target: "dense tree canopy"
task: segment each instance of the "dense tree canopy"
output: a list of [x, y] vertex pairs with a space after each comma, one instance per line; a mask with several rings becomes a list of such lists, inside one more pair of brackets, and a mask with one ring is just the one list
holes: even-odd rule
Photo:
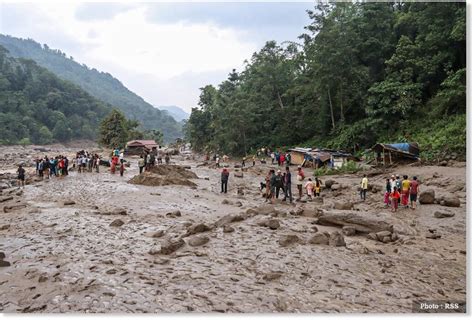
[[244, 154], [263, 146], [275, 147], [297, 145], [341, 148], [352, 150], [359, 146], [368, 147], [377, 142], [417, 141], [426, 155], [449, 150], [465, 152], [466, 129], [466, 43], [465, 36], [466, 16], [465, 3], [339, 3], [319, 4], [309, 14], [312, 23], [305, 27], [306, 33], [300, 36], [301, 43], [285, 42], [280, 45], [271, 40], [247, 61], [242, 72], [231, 71], [227, 80], [215, 87], [209, 85], [201, 88], [199, 108], [194, 108], [186, 127], [186, 136], [196, 150], [212, 150], [235, 154]]
[[30, 143], [47, 144], [55, 141], [64, 142], [73, 138], [78, 139], [94, 139], [97, 133], [96, 129], [99, 125], [101, 119], [110, 112], [111, 107], [94, 98], [78, 87], [66, 81], [60, 79], [46, 69], [39, 66], [32, 60], [16, 59], [8, 56], [8, 51], [0, 45], [0, 144]]

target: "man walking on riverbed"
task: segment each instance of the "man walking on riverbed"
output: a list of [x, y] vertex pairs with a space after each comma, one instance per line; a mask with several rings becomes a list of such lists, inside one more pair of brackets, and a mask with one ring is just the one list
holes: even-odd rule
[[229, 173], [227, 169], [225, 167], [222, 171], [221, 176], [221, 193], [227, 193], [227, 185], [229, 177]]
[[293, 200], [291, 188], [291, 173], [289, 168], [287, 165], [286, 170], [284, 177], [284, 189], [285, 195], [283, 201], [286, 201], [287, 197], [288, 199], [289, 197], [290, 203], [293, 203]]
[[360, 198], [365, 201], [366, 199], [366, 195], [368, 187], [368, 179], [366, 174], [364, 174], [361, 183]]

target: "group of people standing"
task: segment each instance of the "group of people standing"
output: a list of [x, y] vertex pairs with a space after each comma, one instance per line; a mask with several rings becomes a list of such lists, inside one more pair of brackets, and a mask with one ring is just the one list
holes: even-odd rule
[[[142, 154], [141, 154], [139, 159], [138, 161], [139, 173], [141, 174], [144, 170], [148, 171], [157, 164], [162, 164], [163, 162], [162, 155], [160, 152], [152, 150], [151, 152], [147, 150]], [[165, 158], [164, 156], [165, 164], [170, 164], [171, 158], [169, 154], [170, 153], [165, 153]]]
[[291, 161], [291, 157], [290, 153], [285, 153], [277, 151], [270, 153], [270, 156], [272, 160], [272, 164], [274, 164], [276, 162], [277, 162], [278, 166], [282, 166], [286, 164], [288, 166], [290, 165]]
[[74, 158], [73, 168], [76, 168], [79, 173], [92, 172], [94, 169], [97, 173], [99, 172], [100, 158], [98, 154], [93, 154], [83, 150], [82, 150], [76, 153], [76, 155], [75, 160]]
[[[264, 195], [267, 201], [273, 202], [279, 198], [280, 189], [284, 195], [283, 202], [287, 199], [292, 203], [293, 199], [291, 188], [292, 186], [292, 175], [290, 171], [290, 167], [286, 166], [284, 174], [282, 174], [281, 170], [277, 170], [271, 169], [266, 176], [265, 183], [261, 185], [261, 189], [265, 188], [266, 190]], [[296, 184], [298, 192], [298, 197], [295, 201], [301, 201], [303, 197], [303, 186], [306, 193], [307, 198], [311, 200], [315, 197], [319, 197], [321, 190], [321, 181], [316, 177], [313, 181], [310, 177], [304, 184], [304, 180], [306, 179], [304, 171], [301, 166], [298, 166], [296, 173]]]
[[415, 175], [410, 181], [407, 175], [403, 175], [403, 179], [402, 181], [398, 175], [392, 175], [390, 179], [386, 179], [386, 189], [384, 197], [384, 202], [387, 208], [391, 204], [392, 208], [392, 212], [396, 212], [398, 210], [399, 204], [405, 208], [411, 208], [412, 210], [416, 209], [416, 205], [417, 197], [420, 191], [420, 187], [419, 182]]
[[59, 156], [49, 158], [46, 156], [43, 158], [35, 160], [36, 168], [36, 173], [42, 180], [44, 177], [48, 178], [55, 177], [62, 177], [68, 175], [69, 160], [66, 156], [58, 155]]

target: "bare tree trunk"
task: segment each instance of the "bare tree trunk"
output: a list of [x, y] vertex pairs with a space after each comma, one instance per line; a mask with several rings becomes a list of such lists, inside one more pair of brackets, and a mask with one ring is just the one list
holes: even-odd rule
[[340, 82], [340, 119], [341, 123], [344, 123], [344, 116], [343, 101], [342, 84], [342, 82]]
[[284, 106], [280, 95], [278, 91], [277, 90], [277, 95], [279, 104], [282, 110], [283, 108], [284, 110]]
[[335, 129], [335, 124], [333, 108], [332, 103], [330, 92], [329, 86], [327, 89], [328, 89], [328, 95], [330, 107], [331, 118], [332, 122], [332, 128]]

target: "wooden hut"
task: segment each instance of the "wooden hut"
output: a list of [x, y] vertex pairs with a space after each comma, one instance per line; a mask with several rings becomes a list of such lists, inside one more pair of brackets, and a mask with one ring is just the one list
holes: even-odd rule
[[141, 154], [146, 151], [150, 152], [154, 150], [157, 150], [158, 146], [158, 144], [153, 140], [135, 140], [127, 142], [126, 146], [125, 153], [131, 155], [137, 155]]

